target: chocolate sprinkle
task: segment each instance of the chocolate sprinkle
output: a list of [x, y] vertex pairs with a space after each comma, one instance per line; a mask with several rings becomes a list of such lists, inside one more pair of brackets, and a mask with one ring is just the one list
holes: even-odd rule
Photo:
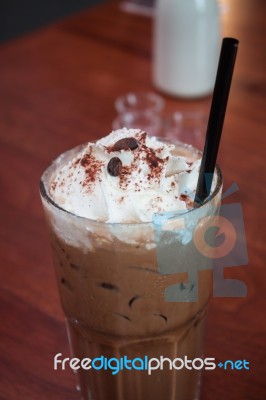
[[102, 282], [100, 285], [102, 288], [110, 290], [119, 291], [119, 287], [118, 287], [115, 285], [111, 283], [106, 282]]
[[184, 201], [188, 201], [186, 200], [189, 199], [188, 195], [181, 193], [180, 196], [180, 200]]
[[131, 309], [133, 302], [139, 298], [141, 296], [138, 295], [136, 295], [130, 299], [128, 304]]
[[168, 320], [166, 316], [162, 314], [156, 314], [156, 313], [152, 315], [157, 316], [161, 318], [166, 322], [168, 321], [166, 320]]
[[154, 152], [150, 151], [150, 153], [147, 153], [147, 160], [151, 168], [157, 167], [159, 162], [159, 158], [156, 156]]
[[119, 140], [113, 145], [112, 150], [113, 151], [129, 150], [133, 150], [137, 148], [138, 147], [138, 143], [136, 139], [132, 137], [127, 137], [129, 138], [124, 138]]
[[118, 177], [120, 173], [122, 168], [122, 162], [118, 157], [115, 157], [111, 158], [107, 166], [107, 170], [110, 175], [116, 177], [117, 175]]
[[117, 315], [129, 321], [131, 321], [131, 319], [126, 315], [119, 313], [114, 313]]

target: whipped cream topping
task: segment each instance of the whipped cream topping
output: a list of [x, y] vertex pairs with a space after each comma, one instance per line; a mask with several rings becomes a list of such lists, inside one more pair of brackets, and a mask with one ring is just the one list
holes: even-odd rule
[[88, 143], [80, 153], [57, 172], [50, 186], [50, 194], [53, 200], [64, 209], [79, 216], [99, 221], [105, 221], [111, 223], [124, 223], [151, 222], [154, 214], [169, 211], [185, 210], [191, 208], [196, 188], [200, 164], [200, 159], [189, 159], [182, 155], [178, 155], [175, 146], [161, 141], [154, 137], [150, 137], [144, 132], [140, 130], [123, 128], [112, 132], [107, 136], [94, 143]]

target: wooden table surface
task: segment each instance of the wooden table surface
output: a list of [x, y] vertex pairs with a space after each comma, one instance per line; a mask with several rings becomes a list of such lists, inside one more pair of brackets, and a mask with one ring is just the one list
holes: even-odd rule
[[[105, 135], [110, 131], [112, 121], [115, 116], [114, 98], [130, 90], [143, 91], [154, 90], [151, 80], [151, 48], [152, 22], [151, 18], [127, 14], [121, 11], [114, 0], [103, 4], [55, 25], [2, 45], [0, 49], [0, 91], [1, 209], [0, 242], [1, 256], [0, 279], [0, 400], [43, 400], [49, 398], [56, 400], [73, 400], [78, 398], [75, 388], [75, 378], [70, 370], [53, 371], [53, 358], [56, 353], [69, 354], [63, 314], [59, 303], [49, 244], [38, 191], [38, 181], [43, 170], [54, 157], [65, 150], [85, 141]], [[219, 368], [203, 373], [202, 400], [261, 400], [266, 398], [266, 349], [265, 344], [266, 338], [265, 207], [266, 193], [265, 176], [266, 122], [265, 103], [266, 95], [265, 24], [266, 2], [262, 0], [228, 0], [222, 2], [224, 9], [222, 16], [223, 35], [238, 37], [240, 44], [224, 129], [219, 161], [225, 178], [225, 188], [236, 182], [240, 189], [228, 199], [228, 203], [241, 203], [243, 210], [249, 259], [248, 266], [226, 268], [224, 276], [246, 282], [249, 296], [242, 298], [213, 298], [210, 308], [206, 342], [206, 354], [220, 360], [247, 359], [250, 363], [250, 371], [225, 371]], [[175, 110], [209, 110], [210, 98], [196, 101], [184, 101], [164, 96], [167, 114]]]

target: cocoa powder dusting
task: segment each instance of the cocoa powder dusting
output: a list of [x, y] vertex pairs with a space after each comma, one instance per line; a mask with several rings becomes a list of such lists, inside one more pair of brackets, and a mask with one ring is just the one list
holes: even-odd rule
[[80, 163], [81, 159], [82, 158], [77, 158], [74, 162], [73, 164], [74, 168]]
[[132, 166], [122, 166], [120, 173], [120, 178], [119, 183], [120, 187], [125, 189], [127, 188], [127, 184], [130, 183], [130, 177], [131, 175], [134, 171], [134, 165], [130, 165]]
[[155, 153], [151, 152], [149, 153], [147, 153], [147, 161], [150, 167], [153, 168], [157, 167], [158, 165], [159, 160], [157, 156], [156, 157]]
[[137, 138], [141, 144], [145, 144], [146, 143], [147, 133], [144, 131], [143, 131], [136, 135]]
[[51, 189], [54, 190], [56, 189], [57, 183], [58, 182], [54, 181], [51, 183]]
[[150, 172], [148, 175], [148, 180], [152, 180], [152, 179], [156, 180], [160, 180], [162, 169], [164, 165], [165, 160], [158, 157], [156, 155], [154, 150], [145, 146], [146, 158], [146, 160], [150, 168]]
[[[141, 173], [141, 168], [139, 168], [139, 160], [143, 160], [148, 166], [150, 171], [147, 176], [148, 181], [156, 180], [160, 180], [162, 171], [164, 164], [168, 159], [168, 156], [166, 159], [162, 159], [156, 156], [156, 152], [145, 144], [146, 142], [147, 133], [143, 131], [136, 136], [138, 143], [138, 147], [134, 151], [134, 159], [130, 166], [122, 166], [119, 176], [119, 184], [122, 189], [126, 190], [128, 186], [131, 182], [131, 179], [136, 174]], [[136, 183], [135, 185], [135, 191], [140, 191], [142, 186]]]
[[179, 198], [180, 200], [185, 202], [188, 209], [194, 208], [193, 207], [193, 202], [189, 196], [185, 194], [181, 193]]
[[185, 201], [187, 201], [188, 197], [188, 196], [184, 194], [180, 194], [180, 200]]
[[82, 182], [82, 186], [87, 188], [90, 189], [92, 183], [94, 183], [104, 164], [102, 161], [98, 160], [93, 156], [90, 154], [85, 154], [80, 161], [80, 165], [85, 169], [86, 179]]

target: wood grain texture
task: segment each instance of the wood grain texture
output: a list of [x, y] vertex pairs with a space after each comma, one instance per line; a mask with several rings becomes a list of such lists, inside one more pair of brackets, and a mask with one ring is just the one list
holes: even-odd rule
[[[126, 14], [119, 10], [118, 1], [111, 1], [56, 25], [0, 46], [0, 181], [1, 185], [0, 230], [1, 265], [0, 270], [0, 305], [1, 313], [0, 336], [0, 400], [78, 399], [74, 378], [70, 370], [53, 372], [53, 355], [58, 352], [69, 355], [63, 315], [59, 303], [47, 234], [38, 192], [38, 184], [41, 173], [50, 161], [61, 152], [78, 144], [109, 133], [115, 113], [113, 102], [117, 96], [131, 90], [154, 90], [151, 80], [151, 44], [152, 26], [149, 18]], [[262, 0], [229, 0], [221, 2], [229, 7], [222, 19], [224, 36], [234, 36], [241, 40], [224, 128], [219, 160], [225, 179], [225, 189], [235, 182], [239, 185], [239, 191], [230, 197], [227, 202], [240, 202], [243, 208], [249, 259], [248, 266], [225, 269], [225, 277], [243, 280], [247, 284], [249, 297], [241, 299], [212, 299], [207, 330], [206, 353], [218, 360], [244, 358], [250, 361], [251, 371], [229, 371], [216, 370], [203, 374], [202, 400], [262, 400], [266, 398], [265, 369], [266, 350], [265, 345], [266, 332], [265, 225], [266, 216], [265, 153], [266, 145], [265, 126], [266, 72], [265, 45], [266, 27], [265, 22], [266, 2]], [[209, 109], [210, 98], [194, 101], [184, 101], [165, 96], [167, 113], [177, 110]]]

